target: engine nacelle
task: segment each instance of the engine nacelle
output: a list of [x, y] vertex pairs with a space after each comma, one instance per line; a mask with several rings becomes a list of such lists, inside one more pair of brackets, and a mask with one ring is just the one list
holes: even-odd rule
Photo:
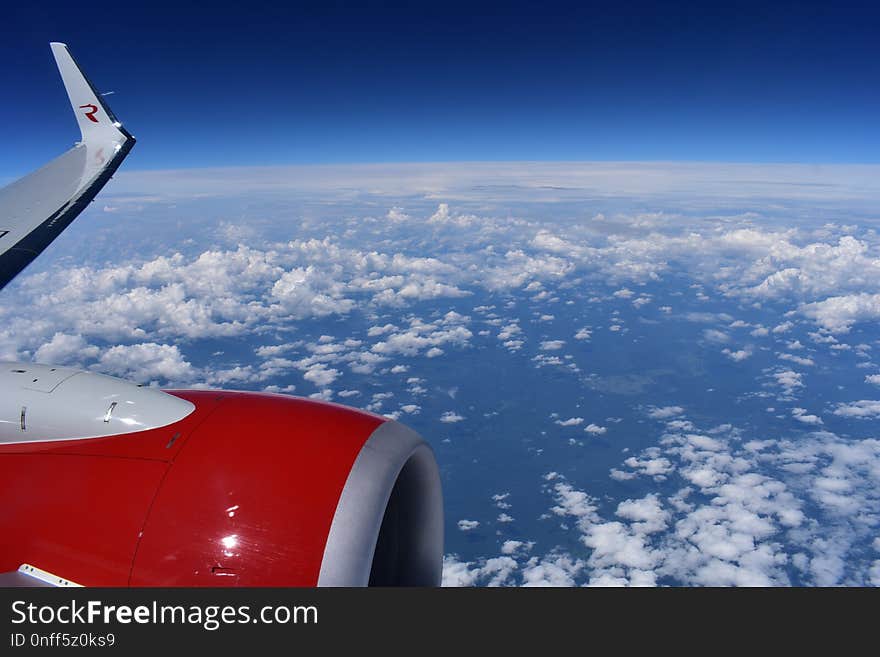
[[[11, 572], [26, 563], [77, 584], [108, 586], [288, 586], [439, 585], [442, 565], [443, 515], [439, 474], [432, 450], [415, 432], [392, 420], [335, 404], [266, 393], [211, 391], [156, 391], [100, 376], [98, 398], [91, 400], [83, 385], [74, 393], [83, 397], [79, 409], [105, 409], [80, 413], [85, 427], [103, 425], [110, 403], [117, 400], [110, 422], [125, 398], [153, 411], [139, 416], [155, 426], [126, 433], [58, 436], [40, 440], [35, 428], [15, 426], [14, 416], [2, 436], [28, 434], [28, 440], [0, 440], [0, 572]], [[16, 385], [0, 387], [0, 398], [13, 409], [23, 405], [17, 395], [29, 395], [31, 406], [52, 410], [52, 395], [63, 392], [61, 382], [48, 392], [20, 391], [25, 378], [12, 378]], [[80, 412], [74, 407], [59, 403], [59, 415]], [[28, 371], [33, 365], [4, 364], [5, 368]], [[66, 372], [63, 381], [74, 382], [77, 376]], [[62, 426], [54, 416], [48, 427]]]

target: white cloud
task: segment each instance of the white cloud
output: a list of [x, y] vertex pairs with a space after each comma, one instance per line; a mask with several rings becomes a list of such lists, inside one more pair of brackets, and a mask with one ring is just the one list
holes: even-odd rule
[[518, 540], [505, 540], [501, 547], [501, 553], [504, 555], [513, 555], [521, 551], [530, 551], [534, 545], [534, 542], [526, 542]]
[[780, 360], [784, 360], [798, 364], [804, 366], [811, 366], [815, 365], [814, 361], [810, 358], [798, 356], [793, 354], [785, 353], [781, 353], [777, 355]]
[[456, 555], [446, 555], [443, 560], [442, 577], [442, 587], [468, 587], [480, 584], [490, 586], [501, 586], [507, 584], [518, 567], [516, 560], [508, 556], [504, 556], [483, 560], [479, 563], [460, 561]]
[[800, 312], [807, 317], [813, 319], [819, 326], [828, 331], [835, 334], [848, 333], [855, 322], [880, 319], [880, 294], [858, 293], [830, 297], [821, 301], [805, 304], [800, 307]]
[[821, 418], [813, 414], [809, 414], [806, 409], [800, 408], [793, 408], [792, 413], [793, 417], [800, 422], [811, 425], [820, 425], [824, 423]]
[[415, 356], [425, 349], [425, 355], [430, 358], [442, 355], [443, 351], [440, 347], [448, 345], [458, 347], [465, 347], [474, 334], [463, 325], [469, 321], [467, 317], [457, 316], [446, 321], [440, 320], [428, 323], [418, 319], [411, 320], [410, 325], [406, 330], [399, 330], [389, 335], [372, 346], [371, 350], [375, 353], [387, 356], [394, 355]]
[[367, 334], [370, 337], [374, 337], [386, 334], [397, 330], [397, 327], [392, 324], [388, 323], [382, 326], [373, 326], [368, 329]]
[[787, 396], [791, 396], [794, 392], [796, 390], [804, 387], [801, 374], [790, 370], [781, 370], [773, 373], [772, 375], [777, 385], [783, 388], [784, 392]]
[[872, 419], [880, 417], [880, 401], [874, 400], [861, 400], [856, 402], [838, 404], [834, 412], [835, 415], [861, 419]]
[[[628, 467], [634, 470], [639, 474], [653, 477], [656, 480], [661, 481], [665, 479], [667, 474], [671, 473], [675, 468], [671, 461], [665, 457], [653, 456], [646, 458], [629, 457], [622, 462]], [[623, 477], [617, 477], [623, 479]]]
[[583, 571], [585, 564], [582, 560], [573, 558], [567, 555], [550, 555], [546, 557], [534, 557], [528, 560], [522, 570], [522, 585], [526, 587], [569, 587], [575, 585], [575, 577]]
[[562, 340], [551, 340], [549, 341], [541, 341], [540, 346], [541, 350], [550, 351], [559, 350], [563, 348], [566, 342]]
[[735, 362], [740, 362], [747, 359], [752, 356], [753, 353], [751, 349], [747, 347], [741, 350], [732, 351], [726, 348], [722, 350], [722, 353]]
[[517, 323], [513, 322], [507, 325], [500, 330], [497, 336], [499, 340], [505, 341], [522, 334], [521, 327]]
[[634, 532], [647, 534], [659, 532], [666, 528], [670, 515], [667, 511], [663, 509], [662, 504], [657, 494], [650, 494], [638, 500], [628, 499], [618, 505], [616, 515], [632, 522], [631, 528]]
[[577, 426], [583, 423], [584, 419], [580, 417], [573, 417], [565, 420], [555, 420], [555, 424], [565, 427], [573, 426]]
[[36, 351], [34, 357], [36, 362], [48, 364], [69, 365], [82, 365], [86, 360], [95, 358], [100, 352], [99, 348], [88, 344], [82, 336], [56, 332], [49, 342], [43, 344]]
[[664, 407], [649, 407], [648, 416], [653, 419], [666, 419], [680, 415], [684, 412], [684, 408], [677, 406], [668, 406]]
[[456, 413], [452, 411], [447, 411], [442, 414], [440, 418], [440, 422], [447, 423], [456, 423], [464, 420], [465, 417]]
[[338, 369], [328, 368], [322, 363], [318, 363], [309, 367], [303, 376], [305, 380], [309, 381], [319, 387], [324, 387], [333, 383], [339, 375]]
[[102, 353], [95, 368], [102, 372], [144, 383], [154, 381], [181, 382], [192, 382], [196, 377], [196, 371], [190, 363], [186, 361], [177, 346], [153, 343], [142, 343], [131, 345], [118, 345], [110, 348]]
[[721, 344], [726, 343], [730, 341], [729, 335], [721, 331], [714, 329], [707, 329], [703, 331], [703, 335], [706, 340], [710, 342]]

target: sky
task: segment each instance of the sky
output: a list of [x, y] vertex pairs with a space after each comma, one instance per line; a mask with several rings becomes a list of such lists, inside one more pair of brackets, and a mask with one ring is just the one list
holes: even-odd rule
[[871, 3], [735, 2], [699, 5], [678, 2], [560, 3], [269, 3], [257, 2], [213, 3], [211, 8], [188, 3], [16, 3], [5, 9], [0, 44], [5, 78], [0, 179], [21, 175], [64, 149], [77, 136], [47, 44], [53, 39], [66, 42], [99, 90], [116, 92], [107, 98], [116, 113], [140, 142], [126, 164], [128, 170], [323, 163], [467, 161], [680, 161], [877, 163], [880, 151], [880, 46], [877, 37], [880, 13]]

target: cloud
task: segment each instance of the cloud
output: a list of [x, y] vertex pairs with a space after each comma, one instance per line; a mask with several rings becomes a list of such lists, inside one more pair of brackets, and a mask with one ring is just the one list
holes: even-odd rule
[[551, 555], [544, 557], [533, 557], [525, 564], [522, 570], [522, 587], [569, 587], [575, 585], [575, 577], [584, 570], [585, 564], [582, 560], [574, 559], [567, 555]]
[[317, 363], [309, 367], [303, 375], [303, 378], [319, 387], [325, 387], [333, 383], [339, 375], [338, 370], [326, 367], [323, 363]]
[[396, 331], [397, 327], [394, 325], [389, 323], [382, 326], [373, 326], [368, 329], [367, 334], [370, 337], [374, 337], [382, 335]]
[[820, 327], [834, 334], [848, 333], [855, 322], [870, 320], [877, 320], [880, 316], [880, 294], [860, 293], [830, 297], [821, 301], [805, 304], [800, 307], [800, 312], [807, 317], [813, 319]]
[[305, 268], [300, 267], [284, 273], [273, 285], [271, 291], [272, 298], [278, 301], [281, 308], [293, 319], [300, 319], [308, 317], [321, 317], [333, 314], [347, 314], [355, 307], [355, 301], [344, 296], [345, 288], [343, 284], [327, 278], [323, 272], [311, 265]]
[[[876, 559], [860, 556], [862, 542], [874, 536], [880, 511], [880, 497], [874, 481], [880, 458], [880, 441], [843, 439], [828, 431], [817, 431], [797, 438], [742, 441], [740, 431], [728, 424], [694, 434], [691, 421], [673, 420], [657, 445], [624, 460], [632, 468], [663, 458], [669, 486], [665, 492], [658, 491], [620, 501], [613, 509], [614, 519], [608, 519], [599, 500], [574, 486], [556, 471], [542, 477], [552, 500], [549, 516], [573, 522], [570, 527], [587, 551], [583, 556], [554, 550], [543, 556], [520, 557], [512, 545], [507, 555], [518, 559], [519, 568], [510, 570], [508, 584], [571, 586], [581, 583], [597, 586], [628, 585], [655, 585], [663, 579], [677, 583], [716, 586], [759, 586], [791, 584], [793, 576], [822, 586], [873, 583]], [[809, 418], [805, 409], [795, 408], [792, 416]], [[769, 463], [779, 466], [774, 475], [763, 472]], [[648, 468], [634, 476], [651, 476]], [[806, 516], [806, 509], [815, 507], [812, 517]]]
[[442, 577], [442, 587], [468, 587], [480, 584], [488, 586], [502, 586], [509, 582], [512, 574], [519, 568], [516, 560], [508, 556], [502, 556], [483, 560], [478, 563], [460, 561], [457, 555], [446, 555], [443, 560]]
[[[646, 449], [646, 458], [629, 457], [623, 461], [624, 465], [633, 470], [640, 475], [652, 476], [656, 481], [662, 481], [666, 479], [666, 475], [673, 471], [675, 467], [669, 459], [659, 456], [659, 452], [648, 452]], [[623, 480], [627, 478], [618, 476], [618, 479]]]
[[880, 401], [874, 400], [862, 400], [854, 402], [838, 404], [833, 413], [838, 416], [861, 419], [872, 419], [880, 417]]
[[666, 419], [680, 415], [684, 412], [684, 408], [677, 406], [668, 406], [664, 407], [651, 407], [647, 413], [649, 418], [656, 419]]
[[565, 427], [573, 426], [577, 426], [583, 423], [584, 419], [580, 417], [573, 417], [565, 420], [555, 420], [555, 424]]
[[428, 323], [418, 319], [411, 320], [408, 328], [404, 330], [397, 330], [372, 346], [371, 350], [375, 353], [387, 356], [392, 355], [415, 356], [424, 350], [424, 354], [430, 358], [442, 355], [443, 351], [440, 347], [447, 345], [458, 347], [465, 347], [473, 336], [472, 332], [464, 326], [470, 318], [455, 315], [451, 317], [448, 313], [443, 319]]
[[481, 524], [477, 521], [465, 519], [463, 519], [458, 521], [457, 526], [462, 531], [470, 531], [478, 527]]
[[196, 377], [196, 371], [190, 363], [186, 361], [177, 346], [153, 343], [142, 343], [131, 345], [118, 345], [110, 348], [102, 353], [95, 368], [105, 373], [130, 379], [137, 382], [146, 383], [153, 381], [176, 382], [192, 382]]
[[95, 358], [100, 353], [100, 349], [93, 345], [89, 345], [82, 336], [56, 332], [49, 341], [40, 346], [35, 352], [34, 357], [36, 362], [47, 364], [70, 365], [82, 365], [85, 361]]
[[634, 532], [647, 534], [661, 531], [665, 529], [671, 514], [662, 508], [662, 504], [657, 494], [648, 494], [643, 498], [635, 500], [627, 499], [619, 504], [615, 513], [618, 516], [632, 522], [631, 528]]
[[722, 353], [735, 362], [740, 362], [745, 360], [752, 356], [753, 353], [751, 349], [747, 347], [741, 350], [733, 351], [726, 348], [722, 350]]
[[553, 340], [549, 341], [541, 341], [540, 346], [541, 350], [548, 351], [553, 351], [562, 349], [565, 345], [565, 341], [561, 340]]
[[703, 333], [704, 338], [708, 341], [713, 343], [722, 344], [726, 343], [730, 341], [730, 336], [722, 331], [712, 329], [706, 329]]
[[452, 411], [447, 411], [442, 414], [440, 418], [440, 422], [447, 423], [455, 423], [463, 421], [465, 417], [456, 413]]
[[791, 354], [787, 353], [781, 353], [777, 355], [780, 360], [784, 360], [798, 364], [804, 366], [812, 366], [816, 364], [812, 359]]
[[802, 375], [792, 370], [779, 370], [771, 374], [777, 386], [782, 387], [785, 395], [789, 397], [793, 395], [796, 390], [804, 387], [802, 380]]
[[823, 424], [822, 419], [816, 415], [810, 414], [804, 408], [792, 408], [792, 416], [801, 423], [812, 425], [819, 425]]

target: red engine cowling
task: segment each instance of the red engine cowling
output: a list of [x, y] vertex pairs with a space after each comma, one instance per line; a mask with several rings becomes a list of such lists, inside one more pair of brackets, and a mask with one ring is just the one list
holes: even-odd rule
[[158, 428], [95, 438], [0, 444], [0, 572], [14, 571], [25, 563], [86, 586], [297, 586], [438, 585], [441, 576], [443, 535], [442, 499], [438, 472], [431, 448], [413, 431], [395, 421], [339, 405], [272, 394], [207, 391], [173, 391], [173, 395], [196, 406], [185, 418]]

